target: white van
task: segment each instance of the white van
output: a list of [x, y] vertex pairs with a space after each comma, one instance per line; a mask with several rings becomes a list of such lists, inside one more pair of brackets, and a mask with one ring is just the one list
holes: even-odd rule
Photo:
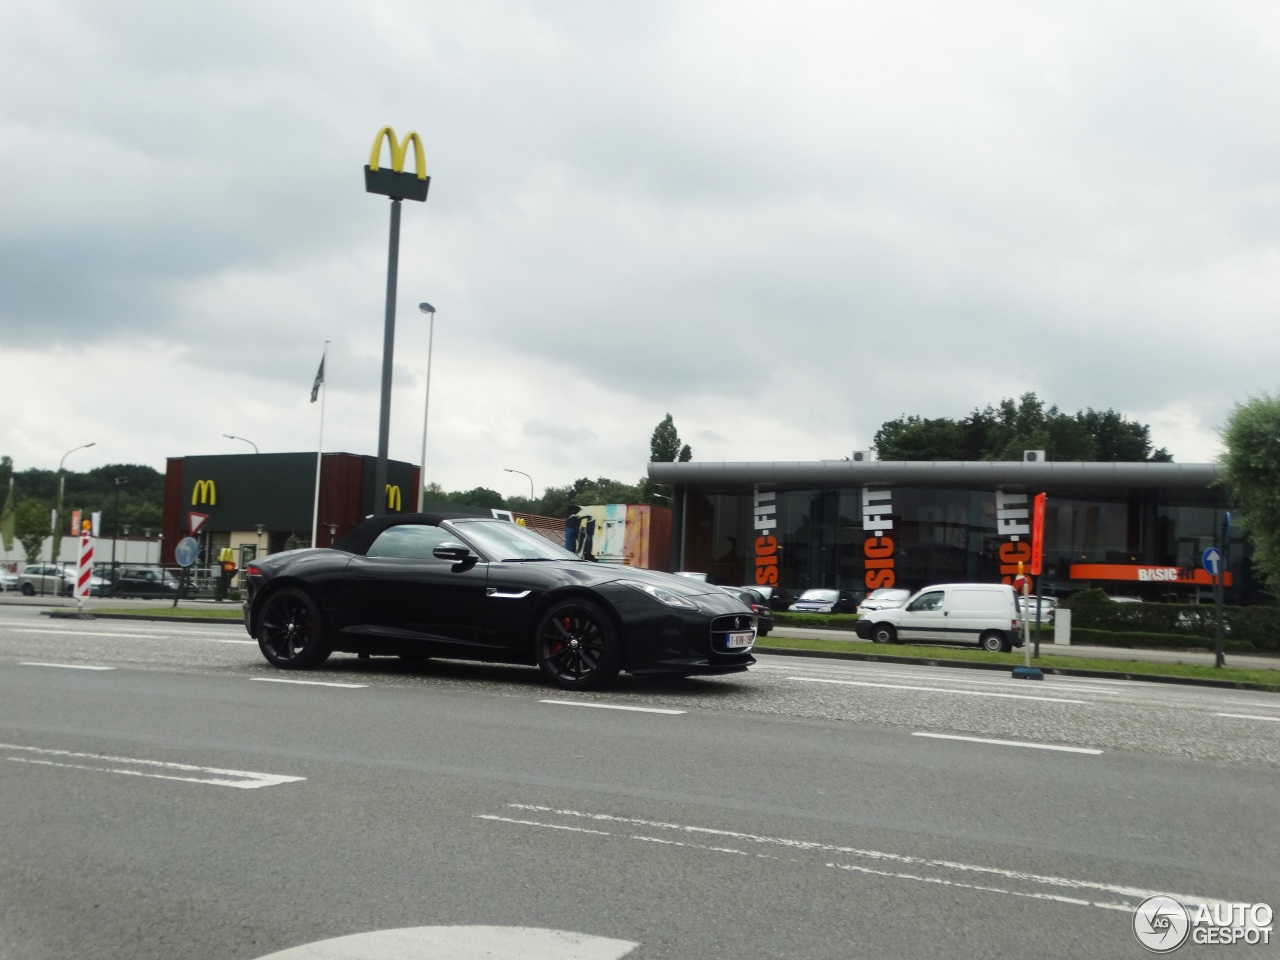
[[922, 641], [976, 644], [989, 651], [1007, 651], [1022, 644], [1016, 595], [1012, 587], [1004, 584], [962, 583], [929, 586], [915, 593], [901, 606], [874, 611], [856, 624], [857, 636], [879, 643]]

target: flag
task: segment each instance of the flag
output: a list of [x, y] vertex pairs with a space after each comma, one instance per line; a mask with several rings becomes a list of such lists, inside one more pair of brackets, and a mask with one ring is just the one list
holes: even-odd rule
[[322, 354], [322, 360], [316, 375], [311, 392], [310, 402], [314, 403], [317, 400], [320, 389], [324, 382], [324, 369], [325, 359]]
[[13, 479], [11, 475], [7, 498], [0, 512], [0, 540], [6, 553], [12, 550], [15, 533], [15, 513], [13, 499]]

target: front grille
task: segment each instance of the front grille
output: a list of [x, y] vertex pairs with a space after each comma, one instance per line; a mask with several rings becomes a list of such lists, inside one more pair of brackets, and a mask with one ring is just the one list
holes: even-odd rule
[[[732, 614], [714, 618], [711, 624], [711, 644], [713, 652], [725, 654], [738, 654], [750, 651], [754, 642], [757, 623], [754, 616], [747, 614]], [[731, 633], [739, 633], [751, 630], [752, 636], [752, 642], [746, 646], [734, 647], [729, 647], [728, 638]]]

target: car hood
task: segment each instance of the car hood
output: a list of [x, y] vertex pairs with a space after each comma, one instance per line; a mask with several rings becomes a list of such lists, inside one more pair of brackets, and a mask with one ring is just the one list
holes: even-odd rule
[[[714, 595], [728, 595], [719, 587], [697, 579], [641, 568], [586, 561], [561, 560], [534, 561], [528, 566], [554, 569], [568, 578], [584, 586], [596, 586], [620, 580], [627, 580], [644, 583], [667, 590], [680, 596], [689, 598]], [[503, 561], [500, 565], [521, 565], [510, 561]]]

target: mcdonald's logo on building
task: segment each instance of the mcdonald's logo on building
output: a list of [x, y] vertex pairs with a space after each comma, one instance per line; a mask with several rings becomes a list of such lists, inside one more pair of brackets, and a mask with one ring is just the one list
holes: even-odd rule
[[[406, 199], [426, 201], [430, 179], [427, 175], [424, 152], [421, 140], [416, 131], [410, 131], [401, 142], [390, 126], [383, 126], [376, 135], [365, 171], [366, 192], [388, 196], [395, 200]], [[384, 139], [389, 143], [391, 158], [391, 170], [381, 168], [380, 157]], [[411, 174], [404, 171], [407, 152], [410, 145], [414, 148], [415, 171]]]
[[210, 480], [199, 480], [194, 484], [191, 500], [191, 505], [195, 505], [207, 503], [211, 505], [216, 505], [217, 501], [216, 485], [214, 481]]
[[401, 490], [398, 485], [386, 484], [386, 504], [388, 509], [394, 511], [402, 511], [402, 503]]

